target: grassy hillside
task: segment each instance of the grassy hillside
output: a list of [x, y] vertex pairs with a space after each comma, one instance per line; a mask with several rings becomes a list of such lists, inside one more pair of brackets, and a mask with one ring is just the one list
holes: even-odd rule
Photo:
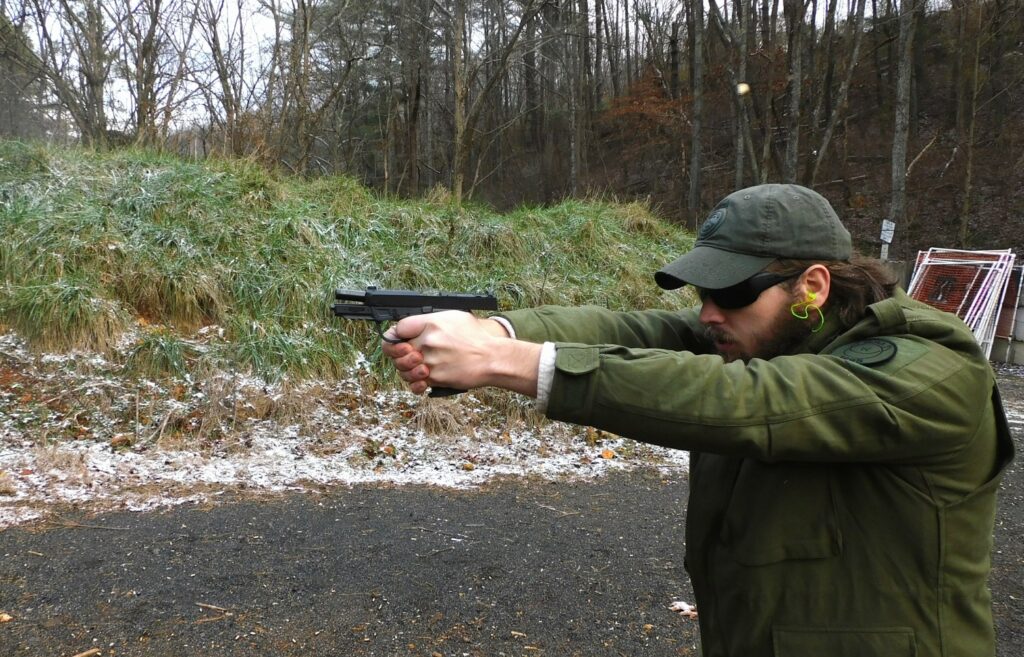
[[188, 162], [155, 153], [128, 151], [102, 154], [81, 150], [57, 150], [34, 144], [0, 141], [0, 332], [13, 332], [35, 352], [82, 352], [99, 354], [126, 376], [196, 380], [224, 371], [249, 373], [268, 381], [337, 378], [364, 352], [372, 359], [378, 339], [366, 323], [340, 322], [327, 312], [334, 287], [362, 288], [367, 285], [434, 290], [495, 291], [504, 309], [539, 304], [596, 303], [617, 309], [682, 303], [681, 295], [659, 295], [650, 273], [693, 244], [689, 235], [656, 219], [646, 207], [602, 202], [568, 202], [547, 209], [522, 209], [502, 216], [478, 207], [454, 213], [443, 198], [412, 202], [378, 198], [353, 181], [342, 177], [310, 180], [278, 176], [245, 161]]

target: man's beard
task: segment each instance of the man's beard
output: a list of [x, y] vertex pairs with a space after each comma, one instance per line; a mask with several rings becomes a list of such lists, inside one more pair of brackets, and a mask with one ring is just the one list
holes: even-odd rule
[[[719, 354], [728, 361], [741, 360], [748, 363], [752, 358], [769, 359], [779, 356], [795, 353], [800, 345], [806, 340], [810, 333], [810, 326], [805, 322], [799, 320], [792, 315], [788, 306], [783, 306], [761, 334], [753, 337], [755, 343], [752, 353], [742, 352], [736, 355]], [[732, 341], [732, 335], [728, 332], [713, 326], [705, 326], [705, 333], [706, 337], [713, 342], [718, 341]]]

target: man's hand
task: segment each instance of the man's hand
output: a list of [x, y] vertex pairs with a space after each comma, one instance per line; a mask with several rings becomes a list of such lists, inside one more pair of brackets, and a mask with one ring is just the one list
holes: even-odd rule
[[536, 397], [538, 367], [541, 345], [510, 339], [502, 325], [496, 321], [478, 318], [469, 313], [458, 311], [447, 311], [405, 318], [390, 328], [385, 335], [403, 342], [393, 344], [384, 342], [383, 353], [392, 359], [401, 376], [415, 393], [424, 394], [429, 387], [442, 386], [466, 390], [483, 386], [497, 386]]

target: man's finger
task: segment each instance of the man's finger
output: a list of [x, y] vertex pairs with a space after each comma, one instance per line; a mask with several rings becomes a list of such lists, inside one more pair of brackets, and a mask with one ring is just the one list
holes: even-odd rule
[[[414, 352], [415, 348], [407, 342], [389, 342], [385, 341], [382, 345], [382, 349], [385, 355], [395, 360], [405, 357]], [[398, 339], [393, 338], [385, 333], [385, 337], [389, 339]]]
[[430, 370], [427, 366], [423, 365], [407, 370], [399, 370], [399, 376], [408, 383], [412, 383], [424, 381], [429, 377]]
[[419, 336], [424, 330], [427, 320], [428, 315], [414, 315], [403, 319], [393, 325], [385, 335], [394, 339], [405, 341], [411, 340]]
[[389, 326], [387, 330], [384, 332], [382, 337], [386, 340], [400, 340], [396, 331], [395, 326]]
[[394, 366], [401, 371], [409, 371], [422, 364], [424, 359], [422, 353], [409, 348], [404, 355], [391, 355]]

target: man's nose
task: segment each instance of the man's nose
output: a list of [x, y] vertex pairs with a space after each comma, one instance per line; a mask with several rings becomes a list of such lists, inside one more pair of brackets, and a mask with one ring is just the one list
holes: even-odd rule
[[703, 301], [699, 315], [699, 321], [705, 325], [713, 325], [722, 323], [725, 319], [722, 311], [714, 302], [710, 296], [706, 296]]

